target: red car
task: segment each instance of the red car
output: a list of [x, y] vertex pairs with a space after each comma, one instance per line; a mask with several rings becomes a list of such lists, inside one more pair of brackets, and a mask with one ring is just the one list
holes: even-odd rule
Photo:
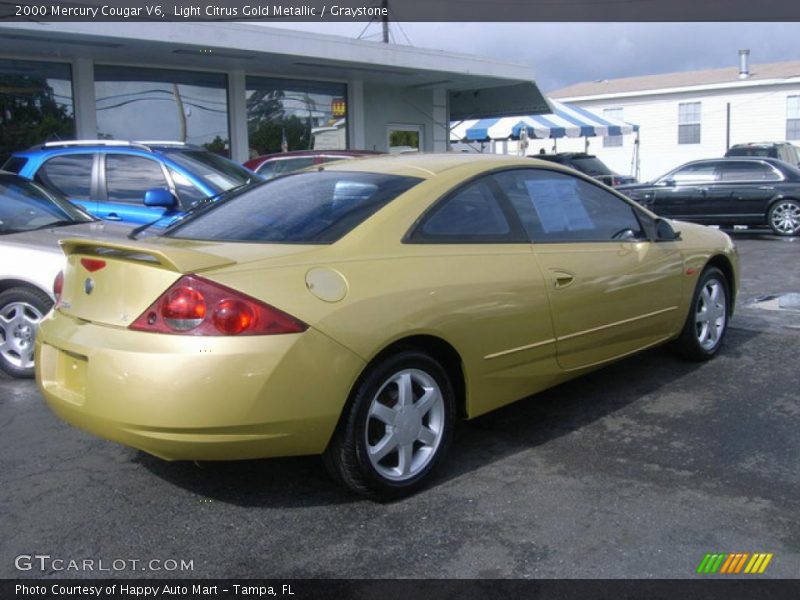
[[363, 150], [309, 150], [307, 151], [293, 151], [259, 156], [244, 163], [245, 167], [268, 179], [308, 167], [336, 161], [380, 154], [382, 152]]

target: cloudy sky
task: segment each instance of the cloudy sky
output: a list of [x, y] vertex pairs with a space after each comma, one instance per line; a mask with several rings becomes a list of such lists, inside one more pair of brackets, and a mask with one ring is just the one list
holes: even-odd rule
[[[800, 23], [400, 23], [391, 23], [391, 31], [395, 42], [422, 47], [473, 54], [528, 64], [534, 67], [541, 88], [547, 92], [581, 81], [701, 69], [738, 66], [738, 48], [750, 48], [752, 64], [800, 59]], [[365, 23], [270, 23], [270, 25], [356, 38], [364, 31]], [[379, 25], [370, 25], [365, 33], [366, 39], [379, 39]]]

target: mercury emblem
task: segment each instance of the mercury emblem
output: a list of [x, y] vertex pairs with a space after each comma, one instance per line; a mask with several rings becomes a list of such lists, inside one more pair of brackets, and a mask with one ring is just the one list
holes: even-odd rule
[[87, 278], [84, 283], [84, 290], [87, 295], [91, 294], [95, 286], [94, 282], [92, 278]]

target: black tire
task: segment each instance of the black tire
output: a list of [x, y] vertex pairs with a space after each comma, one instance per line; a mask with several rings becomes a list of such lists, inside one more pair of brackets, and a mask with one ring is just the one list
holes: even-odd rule
[[783, 199], [775, 202], [771, 205], [767, 214], [767, 223], [772, 231], [777, 235], [782, 236], [795, 236], [800, 235], [800, 202], [790, 199]]
[[37, 325], [31, 321], [43, 317], [51, 309], [53, 302], [46, 293], [38, 289], [27, 287], [15, 287], [0, 293], [0, 368], [6, 374], [16, 378], [31, 378], [34, 374], [32, 354]]
[[[692, 300], [687, 318], [680, 336], [673, 345], [678, 354], [687, 360], [698, 361], [710, 360], [719, 351], [728, 327], [730, 312], [730, 285], [724, 274], [717, 267], [709, 266], [700, 275]], [[704, 323], [699, 317], [704, 311], [713, 310], [715, 315], [721, 313], [722, 320], [720, 325], [718, 319], [714, 319], [714, 323]], [[708, 304], [715, 285], [718, 294], [722, 294], [724, 305], [721, 310], [719, 301]]]
[[[450, 379], [440, 364], [430, 356], [417, 350], [400, 350], [368, 368], [354, 390], [337, 428], [323, 456], [324, 463], [333, 477], [356, 493], [378, 500], [392, 500], [410, 495], [426, 485], [446, 454], [452, 438], [456, 413], [455, 396]], [[400, 413], [400, 381], [410, 381], [408, 389], [413, 389], [411, 407], [416, 409], [422, 397], [420, 380], [425, 382], [433, 403], [424, 414], [419, 414], [425, 410], [408, 410], [415, 417], [396, 417]], [[389, 451], [381, 462], [375, 463], [368, 453], [370, 448], [374, 450], [380, 446], [380, 441], [399, 439], [396, 451]], [[378, 402], [399, 420], [392, 427], [369, 411]], [[438, 437], [436, 443], [427, 446], [417, 438], [408, 443], [407, 438], [422, 434], [422, 429]], [[410, 433], [416, 417], [420, 419], [419, 434]], [[405, 463], [409, 464], [409, 471], [405, 476], [401, 472]], [[442, 403], [436, 399], [436, 386]], [[386, 473], [393, 469], [397, 471], [396, 475]], [[401, 458], [401, 452], [412, 459]]]

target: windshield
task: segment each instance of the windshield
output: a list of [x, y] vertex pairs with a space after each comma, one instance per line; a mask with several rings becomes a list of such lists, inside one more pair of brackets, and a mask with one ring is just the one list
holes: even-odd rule
[[228, 159], [204, 150], [188, 150], [184, 148], [158, 148], [158, 150], [205, 182], [217, 192], [223, 192], [250, 182], [260, 180], [258, 176], [240, 165]]
[[727, 152], [726, 156], [753, 156], [777, 158], [777, 152], [774, 147], [756, 146], [751, 146], [749, 147], [733, 147]]
[[223, 240], [227, 241], [318, 244], [335, 242], [392, 200], [421, 181], [417, 178], [370, 173], [318, 171], [284, 176], [245, 190], [208, 206], [180, 222], [164, 235], [170, 237], [203, 240]]
[[5, 234], [94, 221], [93, 218], [62, 198], [34, 183], [18, 177], [0, 175], [0, 234]]
[[610, 170], [602, 161], [592, 155], [591, 157], [573, 158], [572, 161], [575, 169], [592, 176], [599, 175], [608, 175], [613, 173]]

